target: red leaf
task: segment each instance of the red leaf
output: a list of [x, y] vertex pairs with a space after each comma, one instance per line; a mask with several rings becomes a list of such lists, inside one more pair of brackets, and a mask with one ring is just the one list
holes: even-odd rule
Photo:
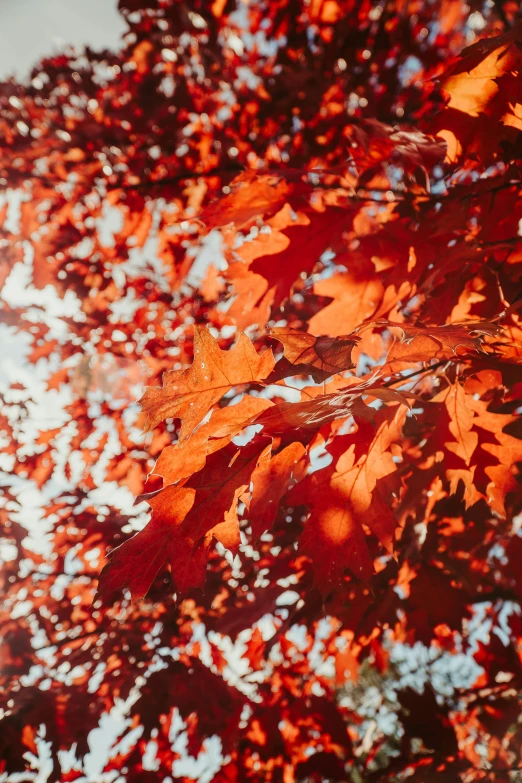
[[289, 488], [291, 481], [299, 481], [304, 472], [304, 465], [301, 461], [305, 453], [305, 447], [300, 443], [292, 443], [281, 451], [273, 456], [267, 451], [261, 458], [252, 475], [252, 493], [249, 505], [249, 515], [254, 539], [258, 539], [264, 531], [270, 528], [275, 520], [280, 500]]
[[339, 584], [347, 567], [363, 581], [368, 581], [373, 573], [373, 564], [369, 553], [364, 526], [369, 528], [388, 552], [392, 552], [394, 536], [397, 522], [385, 496], [380, 489], [383, 480], [397, 470], [389, 449], [392, 444], [400, 439], [405, 415], [404, 409], [399, 409], [394, 418], [381, 424], [373, 438], [369, 437], [369, 432], [361, 430], [362, 438], [354, 437], [354, 443], [327, 469], [313, 474], [292, 493], [290, 498], [293, 502], [309, 504], [311, 512], [300, 541], [300, 550], [311, 559], [317, 584], [322, 593], [328, 593]]

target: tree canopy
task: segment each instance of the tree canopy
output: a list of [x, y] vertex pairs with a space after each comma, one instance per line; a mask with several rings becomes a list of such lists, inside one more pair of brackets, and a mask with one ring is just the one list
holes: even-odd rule
[[119, 0], [128, 28], [119, 51], [69, 51], [44, 59], [25, 82], [7, 80], [0, 87], [1, 336], [20, 361], [8, 360], [1, 415], [3, 487], [0, 508], [3, 601], [0, 610], [0, 772], [6, 780], [211, 782], [511, 781], [522, 766], [521, 700], [522, 680], [522, 425], [522, 28], [516, 3], [475, 0]]

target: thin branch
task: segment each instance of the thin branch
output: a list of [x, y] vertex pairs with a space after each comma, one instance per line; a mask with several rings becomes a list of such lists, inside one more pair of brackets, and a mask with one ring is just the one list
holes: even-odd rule
[[58, 649], [69, 646], [73, 645], [75, 642], [82, 641], [94, 636], [99, 636], [100, 632], [98, 629], [97, 631], [87, 633], [79, 635], [73, 638], [66, 638], [62, 640], [52, 642], [39, 648], [35, 648], [35, 651], [38, 652], [43, 649], [58, 648]]
[[480, 774], [484, 776], [488, 776], [494, 774], [502, 773], [509, 774], [518, 772], [522, 772], [522, 767], [507, 767], [509, 768], [501, 767], [493, 767], [487, 770], [474, 767], [469, 767], [469, 771]]
[[522, 241], [522, 236], [517, 236], [508, 238], [489, 241], [473, 241], [468, 244], [478, 247], [498, 247], [503, 245], [512, 246]]
[[143, 188], [165, 186], [171, 184], [178, 184], [183, 181], [233, 174], [237, 175], [242, 172], [249, 170], [245, 167], [238, 163], [229, 167], [218, 167], [202, 172], [197, 172], [183, 171], [177, 174], [168, 176], [154, 180], [142, 180], [135, 184], [123, 183], [112, 185], [108, 185], [107, 190], [109, 191], [121, 189], [126, 190], [139, 190]]
[[[107, 191], [122, 190], [128, 191], [162, 187], [179, 184], [180, 182], [248, 172], [256, 173], [261, 176], [271, 176], [297, 180], [305, 176], [328, 176], [343, 175], [340, 171], [324, 169], [290, 169], [275, 168], [251, 169], [238, 163], [225, 167], [218, 167], [204, 171], [184, 171], [158, 179], [142, 179], [135, 183], [127, 183], [123, 181], [113, 184], [105, 182]], [[365, 190], [361, 188], [346, 197], [350, 200], [362, 202], [389, 204], [408, 200], [419, 203], [437, 203], [445, 200], [478, 198], [484, 195], [499, 192], [506, 189], [522, 185], [522, 179], [513, 179], [497, 184], [494, 177], [491, 188], [480, 189], [477, 193], [462, 194], [460, 185], [456, 186], [456, 192], [449, 190], [443, 194], [426, 193], [422, 194], [413, 193], [407, 190], [395, 190], [391, 188], [372, 188]], [[84, 186], [88, 183], [79, 179], [74, 182], [45, 175], [27, 174], [22, 177], [17, 173], [18, 179], [37, 180], [50, 186], [63, 185]], [[333, 185], [322, 185], [322, 189], [343, 188], [337, 183]], [[92, 179], [92, 187], [97, 187], [96, 179]], [[371, 194], [378, 194], [384, 197], [379, 198]], [[393, 199], [388, 198], [392, 195]]]
[[427, 367], [419, 369], [407, 375], [400, 376], [399, 378], [389, 380], [382, 384], [383, 387], [389, 387], [395, 384], [401, 384], [406, 382], [410, 379], [423, 373], [433, 372], [443, 366], [454, 361], [454, 360], [450, 358], [447, 358]]

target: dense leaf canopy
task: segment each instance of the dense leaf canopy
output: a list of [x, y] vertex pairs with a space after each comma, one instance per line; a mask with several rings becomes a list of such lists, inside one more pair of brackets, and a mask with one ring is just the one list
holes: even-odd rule
[[1, 339], [15, 348], [2, 389], [2, 575], [0, 698], [0, 772], [2, 779], [52, 781], [275, 781], [509, 781], [521, 766], [522, 603], [522, 425], [522, 34], [516, 3], [454, 0], [119, 0], [128, 28], [120, 52], [68, 52], [42, 61], [25, 84], [10, 80], [0, 85]]

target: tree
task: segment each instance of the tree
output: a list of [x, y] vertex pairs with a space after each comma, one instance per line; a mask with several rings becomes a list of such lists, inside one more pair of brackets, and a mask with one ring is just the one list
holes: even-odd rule
[[522, 36], [515, 3], [315, 0], [180, 2], [176, 0], [119, 0], [129, 27], [120, 52], [70, 52], [42, 61], [26, 85], [10, 80], [0, 90], [1, 127], [3, 332], [33, 367], [10, 371], [2, 417], [4, 488], [0, 517], [4, 535], [0, 771], [10, 779], [86, 780], [341, 781], [512, 781], [522, 764], [520, 720], [521, 660], [521, 374], [522, 214], [520, 69]]

